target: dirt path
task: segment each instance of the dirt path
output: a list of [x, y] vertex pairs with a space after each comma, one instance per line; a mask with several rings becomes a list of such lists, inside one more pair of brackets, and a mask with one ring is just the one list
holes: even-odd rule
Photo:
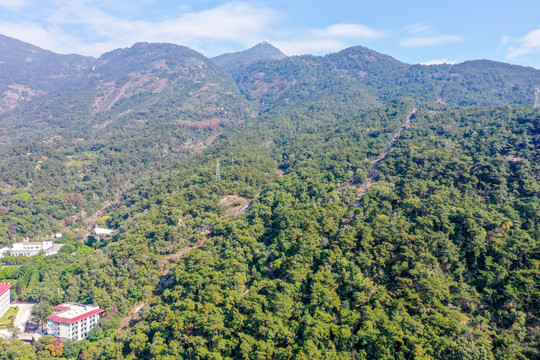
[[129, 328], [132, 321], [138, 318], [138, 314], [145, 306], [149, 305], [152, 299], [153, 299], [153, 295], [149, 297], [144, 299], [136, 304], [131, 308], [129, 312], [123, 319], [118, 330], [117, 329], [117, 334]]
[[[150, 305], [154, 297], [159, 295], [163, 292], [162, 283], [156, 287], [151, 295], [132, 306], [128, 313], [124, 317], [117, 332], [117, 334], [129, 328], [132, 322], [138, 319], [139, 314], [142, 309]], [[166, 256], [159, 260], [158, 265], [162, 269], [161, 273], [163, 277], [167, 277], [168, 281], [171, 268], [173, 267], [173, 263], [179, 260], [186, 254], [202, 246], [208, 238], [209, 230], [202, 239], [192, 246], [188, 246], [175, 253]]]
[[[209, 237], [205, 236], [194, 245], [192, 246], [188, 246], [175, 253], [166, 256], [159, 261], [159, 264], [165, 268], [162, 272], [162, 275], [167, 275], [170, 270], [169, 264], [173, 262], [177, 261], [184, 255], [198, 248], [203, 245], [208, 238]], [[205, 234], [205, 235], [209, 235], [209, 231]]]
[[84, 220], [86, 224], [86, 231], [90, 233], [94, 230], [94, 227], [98, 219], [102, 216], [106, 209], [112, 205], [115, 201], [116, 199], [112, 201], [106, 201], [103, 203], [101, 208], [95, 212], [89, 217]]
[[398, 131], [394, 135], [390, 142], [387, 146], [384, 151], [377, 159], [373, 161], [370, 171], [366, 180], [358, 189], [358, 194], [354, 206], [357, 206], [359, 200], [367, 191], [371, 187], [377, 183], [375, 179], [377, 174], [377, 169], [380, 164], [386, 157], [394, 145], [396, 141], [400, 138], [404, 130], [408, 129], [410, 126], [410, 121], [412, 117], [418, 109], [415, 106], [410, 112], [407, 117], [405, 121], [403, 121]]
[[97, 221], [111, 205], [114, 205], [119, 203], [121, 195], [116, 195], [112, 200], [106, 201], [102, 203], [102, 207], [95, 212], [91, 216], [86, 216], [86, 212], [82, 211], [70, 217], [75, 220], [77, 217], [81, 217], [84, 224], [83, 228], [76, 228], [74, 229], [66, 225], [66, 220], [64, 219], [60, 220], [59, 223], [60, 227], [63, 232], [70, 230], [77, 231], [83, 231], [85, 234], [87, 236], [93, 233], [95, 225]]

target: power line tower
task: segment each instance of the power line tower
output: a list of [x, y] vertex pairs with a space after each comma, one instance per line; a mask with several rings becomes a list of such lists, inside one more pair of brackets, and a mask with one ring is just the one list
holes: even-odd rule
[[215, 177], [216, 181], [220, 181], [221, 177], [220, 176], [220, 166], [219, 159], [217, 159], [216, 168], [216, 173]]
[[535, 92], [535, 102], [534, 106], [536, 107], [540, 107], [540, 87], [536, 87]]

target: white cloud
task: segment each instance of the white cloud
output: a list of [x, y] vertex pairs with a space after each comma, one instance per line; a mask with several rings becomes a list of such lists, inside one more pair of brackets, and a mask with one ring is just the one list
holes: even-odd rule
[[0, 0], [0, 7], [3, 7], [12, 10], [16, 10], [23, 6], [25, 1], [23, 0]]
[[423, 47], [440, 45], [442, 44], [462, 41], [461, 37], [454, 35], [447, 35], [441, 34], [428, 25], [422, 23], [412, 24], [401, 29], [408, 33], [408, 37], [403, 38], [399, 41], [399, 45], [403, 47]]
[[360, 24], [336, 24], [327, 27], [323, 30], [313, 30], [313, 35], [324, 38], [333, 37], [331, 38], [338, 37], [361, 38], [378, 38], [383, 36], [382, 32], [380, 32], [367, 26]]
[[[384, 37], [382, 32], [362, 24], [346, 23], [332, 24], [326, 27], [306, 29], [284, 29], [279, 25], [283, 14], [273, 9], [254, 2], [231, 1], [211, 8], [196, 11], [185, 7], [177, 7], [177, 13], [172, 13], [165, 19], [153, 20], [136, 16], [124, 17], [114, 4], [112, 8], [100, 0], [56, 0], [52, 6], [42, 13], [34, 14], [34, 18], [40, 18], [39, 23], [34, 22], [22, 24], [0, 21], [0, 33], [22, 40], [54, 52], [98, 56], [105, 52], [118, 48], [130, 46], [138, 41], [159, 42], [167, 42], [184, 45], [201, 52], [207, 56], [213, 56], [236, 49], [242, 49], [267, 39], [289, 55], [312, 53], [324, 53], [340, 50], [347, 46], [356, 45], [362, 40]], [[130, 13], [136, 14], [138, 10], [131, 5]], [[151, 0], [144, 0], [148, 4]]]
[[278, 36], [272, 43], [286, 54], [289, 55], [315, 54], [327, 53], [341, 50], [350, 45], [350, 43], [356, 39], [355, 46], [361, 40], [384, 37], [384, 33], [364, 25], [360, 24], [335, 24], [322, 29], [309, 29], [302, 31], [293, 31], [286, 34], [287, 40], [283, 40]]
[[497, 50], [499, 51], [503, 49], [511, 40], [512, 39], [508, 36], [502, 36], [500, 40], [500, 44]]
[[51, 49], [60, 49], [67, 43], [77, 43], [78, 39], [67, 35], [58, 29], [53, 28], [49, 29], [34, 23], [22, 23], [0, 22], [0, 34], [1, 34], [21, 40], [48, 50]]
[[456, 61], [452, 61], [445, 58], [444, 59], [430, 60], [425, 62], [419, 63], [422, 65], [433, 65], [450, 64], [454, 64], [458, 63]]
[[410, 34], [421, 34], [426, 35], [433, 34], [433, 32], [432, 28], [427, 25], [423, 23], [419, 23], [410, 25], [404, 27], [404, 30], [408, 32]]
[[[522, 38], [518, 39], [517, 42], [519, 45], [517, 48], [512, 46], [508, 48], [508, 58], [511, 59], [529, 54], [529, 53], [540, 52], [540, 29], [538, 29], [530, 32]], [[507, 39], [506, 44], [512, 40]]]
[[[68, 1], [50, 12], [42, 24], [15, 24], [7, 22], [0, 22], [0, 33], [25, 41], [56, 52], [98, 56], [105, 52], [116, 48], [130, 46], [137, 41], [168, 42], [185, 45], [200, 51], [205, 51], [199, 44], [206, 44], [209, 49], [223, 41], [232, 42], [246, 46], [254, 43], [265, 37], [268, 26], [277, 19], [277, 13], [269, 8], [254, 6], [248, 3], [237, 2], [227, 3], [213, 8], [195, 12], [182, 13], [175, 17], [160, 21], [129, 20], [113, 16], [97, 8], [87, 5], [86, 1]], [[67, 34], [85, 34], [79, 36]]]
[[440, 45], [442, 44], [463, 41], [460, 37], [453, 35], [442, 35], [438, 36], [416, 37], [403, 38], [399, 43], [401, 47], [420, 47]]

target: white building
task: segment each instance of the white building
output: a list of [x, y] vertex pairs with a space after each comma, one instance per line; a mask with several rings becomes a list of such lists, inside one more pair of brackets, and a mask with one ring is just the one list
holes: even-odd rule
[[96, 224], [94, 231], [94, 232], [97, 237], [97, 241], [101, 241], [105, 239], [107, 237], [112, 235], [113, 231], [113, 230], [105, 228], [99, 228]]
[[13, 285], [5, 284], [0, 284], [0, 317], [1, 317], [6, 313], [9, 308], [11, 303], [10, 296], [10, 289]]
[[9, 251], [12, 249], [9, 247], [2, 247], [4, 248], [0, 248], [0, 258], [5, 257], [3, 256], [9, 255]]
[[83, 305], [69, 302], [58, 305], [54, 307], [54, 314], [48, 317], [48, 334], [59, 338], [68, 340], [69, 339], [80, 340], [86, 338], [91, 329], [97, 325], [99, 320], [100, 315], [104, 310], [100, 309], [99, 306], [91, 305]]
[[49, 239], [48, 241], [38, 242], [28, 242], [14, 243], [11, 248], [4, 248], [0, 249], [0, 258], [7, 255], [16, 256], [27, 256], [38, 255], [42, 250], [46, 256], [53, 255], [58, 253], [60, 249], [64, 244], [54, 244]]

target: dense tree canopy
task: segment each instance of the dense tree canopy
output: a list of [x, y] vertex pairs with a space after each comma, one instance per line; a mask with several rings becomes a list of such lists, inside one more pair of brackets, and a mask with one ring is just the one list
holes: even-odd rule
[[[14, 141], [0, 145], [0, 242], [4, 246], [25, 238], [38, 239], [62, 230], [64, 247], [57, 256], [3, 257], [0, 280], [13, 285], [13, 299], [35, 302], [34, 316], [43, 322], [53, 305], [66, 301], [99, 304], [106, 312], [87, 340], [63, 343], [47, 335], [32, 345], [0, 339], [0, 357], [11, 359], [427, 359], [539, 359], [540, 240], [540, 110], [521, 105], [460, 108], [419, 102], [441, 96], [457, 105], [491, 104], [507, 96], [519, 96], [524, 88], [508, 89], [508, 83], [524, 74], [514, 68], [484, 86], [504, 84], [499, 95], [474, 91], [480, 78], [473, 63], [438, 67], [410, 66], [360, 47], [325, 57], [295, 57], [284, 61], [249, 61], [244, 66], [258, 77], [236, 78], [248, 100], [239, 100], [239, 90], [224, 85], [228, 78], [213, 65], [185, 49], [175, 49], [190, 59], [172, 57], [155, 65], [158, 73], [167, 63], [212, 71], [194, 74], [196, 82], [177, 82], [158, 106], [147, 105], [159, 97], [152, 92], [135, 92], [114, 106], [86, 118], [115, 130], [103, 135], [85, 129], [82, 114], [56, 138], [40, 141]], [[133, 55], [134, 59], [121, 75], [131, 82], [145, 46], [161, 52], [161, 47], [142, 44], [108, 55], [111, 64], [101, 63], [103, 76], [115, 76], [114, 63]], [[204, 78], [236, 99], [232, 107], [220, 107], [227, 100], [202, 91]], [[101, 242], [89, 234], [88, 227], [97, 224], [114, 229], [114, 235]], [[235, 124], [212, 117], [222, 110], [238, 120]], [[396, 137], [411, 110], [417, 106], [409, 127]], [[213, 108], [197, 108], [195, 99], [210, 100]], [[366, 180], [374, 180], [365, 194], [358, 194]], [[32, 108], [24, 108], [9, 116], [24, 116]], [[217, 159], [221, 165], [221, 180], [215, 178]], [[409, 93], [418, 99], [392, 98]], [[386, 155], [374, 171], [374, 160]], [[185, 101], [172, 95], [192, 96]]]

